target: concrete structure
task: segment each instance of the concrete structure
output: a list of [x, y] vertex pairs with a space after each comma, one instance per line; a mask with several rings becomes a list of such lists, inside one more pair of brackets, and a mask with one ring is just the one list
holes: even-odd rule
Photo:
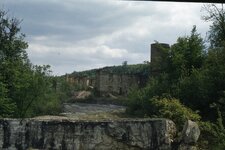
[[[78, 74], [67, 75], [67, 81], [81, 89], [85, 90], [91, 87], [100, 95], [98, 96], [103, 96], [108, 94], [121, 95], [127, 95], [130, 89], [133, 88], [138, 87], [142, 87], [146, 84], [149, 75], [147, 76], [142, 76], [135, 74], [122, 74], [116, 73], [112, 71], [110, 73], [109, 68], [111, 67], [105, 67], [108, 69], [97, 69], [91, 70], [95, 73], [94, 77], [90, 77], [86, 75], [80, 76], [78, 72]], [[162, 71], [160, 65], [161, 65], [163, 61], [162, 59], [165, 53], [165, 52], [162, 50], [170, 47], [169, 44], [163, 43], [153, 43], [155, 44], [151, 44], [151, 61], [149, 69], [150, 71], [151, 76], [157, 75]]]
[[87, 90], [86, 89], [95, 87], [95, 81], [96, 79], [92, 77], [84, 76], [68, 75], [66, 75], [66, 81], [70, 83], [75, 86], [77, 86], [78, 89], [83, 89]]
[[160, 56], [161, 57], [163, 53], [163, 50], [161, 49], [166, 48], [170, 48], [169, 44], [165, 43], [154, 43], [152, 44], [151, 45], [151, 52], [150, 50], [151, 57], [151, 61], [150, 62], [152, 63], [156, 63]]
[[97, 121], [78, 121], [56, 120], [47, 120], [27, 119], [22, 121], [17, 119], [0, 119], [0, 150], [22, 150], [29, 149], [52, 150], [110, 150], [114, 149], [127, 150], [171, 150], [171, 144], [176, 133], [175, 125], [172, 121], [165, 119], [147, 119], [131, 120]]
[[163, 57], [165, 54], [164, 50], [170, 48], [169, 44], [163, 43], [153, 43], [155, 44], [151, 44], [151, 48], [150, 52], [151, 56], [150, 55], [151, 61], [150, 60], [151, 67], [151, 71], [152, 75], [154, 75], [159, 73], [163, 70], [160, 70], [160, 66], [163, 61], [163, 59], [162, 61]]
[[141, 83], [140, 77], [139, 77], [136, 75], [117, 74], [115, 74], [106, 72], [102, 69], [103, 70], [98, 70], [98, 71], [96, 75], [96, 85], [95, 85], [97, 93], [102, 96], [109, 94], [120, 95], [127, 95], [129, 91], [132, 88], [139, 87]]
[[128, 74], [124, 74], [112, 73], [108, 72], [103, 69], [97, 69], [96, 72], [95, 77], [89, 78], [91, 77], [85, 76], [67, 75], [66, 78], [67, 82], [68, 82], [78, 87], [78, 89], [86, 90], [89, 88], [94, 89], [99, 96], [107, 96], [108, 94], [119, 95], [127, 95], [130, 89], [132, 88], [139, 87], [143, 86], [144, 82], [146, 82], [146, 80], [144, 80], [144, 77], [141, 77], [137, 75]]

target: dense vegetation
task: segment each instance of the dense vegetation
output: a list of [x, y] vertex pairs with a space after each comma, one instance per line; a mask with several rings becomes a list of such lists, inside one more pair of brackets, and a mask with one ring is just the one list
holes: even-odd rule
[[99, 70], [103, 71], [107, 73], [118, 74], [135, 75], [143, 76], [144, 77], [148, 77], [150, 74], [150, 70], [149, 63], [140, 64], [136, 64], [128, 65], [126, 61], [125, 61], [126, 63], [123, 62], [123, 64], [119, 66], [109, 66], [102, 68], [98, 69], [94, 69], [85, 71], [78, 72], [74, 72], [70, 75], [78, 76], [82, 76], [95, 77], [96, 74], [98, 70]]
[[196, 26], [193, 27], [190, 36], [179, 37], [176, 43], [171, 46], [171, 48], [166, 49], [162, 49], [163, 55], [159, 59], [164, 62], [160, 62], [158, 66], [161, 71], [158, 75], [152, 77], [146, 87], [140, 90], [132, 91], [130, 95], [127, 112], [132, 115], [154, 117], [162, 117], [169, 118], [176, 122], [179, 128], [183, 125], [186, 119], [190, 119], [195, 121], [199, 121], [202, 130], [201, 135], [201, 141], [200, 145], [205, 148], [212, 149], [225, 149], [225, 131], [224, 127], [225, 119], [225, 11], [221, 8], [214, 5], [208, 5], [203, 8], [208, 12], [208, 16], [203, 16], [206, 21], [210, 20], [214, 22], [210, 27], [209, 35], [208, 38], [211, 46], [206, 47], [201, 36], [196, 32]]
[[[45, 114], [54, 114], [60, 112], [60, 106], [61, 100], [65, 94], [61, 92], [56, 92], [56, 85], [58, 78], [51, 76], [50, 66], [48, 65], [41, 66], [33, 65], [28, 58], [25, 49], [29, 46], [24, 40], [25, 35], [20, 33], [19, 20], [15, 18], [10, 18], [5, 11], [0, 10], [0, 117], [20, 117], [18, 118], [28, 117]], [[62, 85], [65, 83], [60, 83]], [[60, 86], [64, 88], [65, 86]]]

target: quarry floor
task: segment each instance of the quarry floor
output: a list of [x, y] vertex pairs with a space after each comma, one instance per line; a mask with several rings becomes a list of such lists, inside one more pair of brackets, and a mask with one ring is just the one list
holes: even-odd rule
[[62, 113], [58, 116], [42, 116], [36, 117], [34, 118], [46, 120], [53, 119], [55, 119], [60, 120], [58, 119], [69, 120], [89, 120], [93, 121], [106, 120], [111, 120], [120, 119], [124, 117], [124, 113], [126, 109], [126, 107], [124, 106], [115, 105], [111, 104], [97, 104], [79, 103], [64, 103], [63, 106], [63, 113]]

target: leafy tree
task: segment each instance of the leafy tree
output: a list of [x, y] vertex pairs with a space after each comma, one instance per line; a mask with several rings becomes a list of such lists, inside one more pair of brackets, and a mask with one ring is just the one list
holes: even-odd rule
[[[27, 60], [27, 55], [25, 51], [25, 48], [27, 48], [27, 43], [23, 41], [24, 36], [23, 34], [19, 34], [20, 29], [18, 26], [20, 22], [19, 20], [15, 18], [11, 18], [7, 17], [7, 13], [4, 11], [0, 10], [0, 79], [2, 94], [1, 98], [2, 100], [5, 104], [9, 104], [10, 102], [8, 101], [13, 101], [13, 104], [17, 103], [13, 99], [17, 96], [15, 94], [16, 90], [15, 89], [19, 87], [18, 82], [19, 79], [17, 75], [21, 73], [21, 69], [25, 66], [30, 66], [28, 58]], [[16, 110], [12, 110], [17, 107], [12, 107], [12, 104], [9, 108], [11, 109], [10, 112], [15, 112], [16, 115]], [[10, 114], [8, 111], [6, 112], [1, 112], [3, 116], [4, 115]]]
[[[19, 24], [20, 24], [20, 20], [13, 18], [8, 17], [6, 12], [0, 9], [0, 88], [1, 92], [0, 97], [0, 103], [1, 107], [0, 116], [10, 116], [23, 118], [35, 115], [49, 113], [51, 107], [53, 112], [55, 111], [59, 111], [59, 106], [60, 104], [58, 96], [53, 90], [52, 85], [52, 80], [50, 76], [50, 65], [42, 66], [35, 66], [31, 64], [28, 58], [25, 49], [29, 46], [24, 40], [25, 35], [20, 33], [20, 29]], [[44, 109], [43, 108], [41, 112], [36, 109], [41, 107], [40, 103], [42, 103], [42, 106], [49, 106], [49, 108]]]
[[[210, 104], [211, 104], [215, 103], [219, 108], [222, 112], [224, 121], [225, 119], [225, 114], [224, 116], [225, 110], [225, 87], [225, 46], [224, 46], [220, 48], [216, 48], [209, 50], [207, 59], [205, 64], [204, 69], [206, 73], [207, 81], [205, 85], [208, 89], [208, 93], [207, 94], [209, 100], [210, 98]], [[216, 114], [216, 109], [215, 112], [214, 114]]]
[[203, 101], [203, 99], [207, 94], [208, 91], [207, 90], [206, 84], [205, 82], [207, 79], [204, 72], [202, 70], [198, 69], [192, 69], [191, 74], [190, 76], [186, 76], [179, 79], [179, 92], [178, 96], [182, 101], [183, 103], [192, 108], [195, 110], [203, 109], [207, 107], [206, 106], [208, 107], [209, 101], [205, 99]]
[[[28, 104], [25, 111], [28, 111], [28, 114], [32, 116], [39, 115], [52, 114], [50, 115], [56, 114], [61, 111], [60, 105], [61, 107], [61, 102], [59, 96], [55, 90], [56, 89], [52, 87], [53, 85], [52, 83], [55, 79], [51, 76], [49, 75], [51, 74], [50, 67], [49, 65], [46, 65], [42, 66], [33, 66], [33, 70], [34, 70], [33, 74], [33, 78], [30, 83], [30, 87], [27, 92], [28, 93], [27, 96], [29, 96], [32, 101], [26, 100], [28, 103]], [[34, 93], [36, 94], [31, 94]]]
[[205, 52], [204, 51], [204, 45], [203, 40], [200, 35], [200, 34], [197, 33], [196, 26], [194, 26], [191, 32], [191, 34], [190, 36], [180, 37], [177, 39], [177, 43], [176, 43], [173, 45], [172, 45], [170, 53], [168, 57], [169, 57], [169, 61], [168, 70], [167, 72], [171, 75], [171, 78], [176, 79], [180, 78], [182, 76], [190, 75], [193, 68], [199, 68], [202, 66]]
[[5, 87], [4, 83], [0, 82], [0, 117], [9, 117], [13, 116], [14, 111], [16, 106], [14, 102], [10, 99], [7, 96], [7, 89]]
[[208, 14], [204, 16], [202, 16], [203, 20], [207, 21], [211, 21], [213, 22], [211, 26], [210, 27], [209, 34], [208, 38], [210, 42], [212, 48], [216, 47], [220, 47], [221, 45], [225, 40], [225, 13], [223, 5], [223, 2], [220, 6], [218, 5], [212, 4], [204, 5], [203, 7], [203, 11], [204, 11]]
[[[156, 117], [164, 117], [172, 119], [178, 124], [178, 128], [181, 126], [185, 119], [190, 118], [198, 121], [202, 119], [199, 123], [202, 131], [201, 141], [200, 145], [209, 149], [225, 149], [225, 140], [224, 142], [225, 132], [224, 128], [225, 120], [225, 28], [224, 17], [225, 13], [222, 4], [221, 8], [213, 4], [211, 5], [205, 5], [205, 9], [209, 14], [203, 18], [207, 21], [214, 21], [210, 28], [209, 35], [209, 39], [212, 45], [206, 51], [202, 37], [197, 33], [195, 25], [192, 30], [190, 36], [179, 37], [177, 41], [171, 48], [166, 51], [166, 55], [161, 58], [158, 65], [162, 72], [157, 75], [152, 77], [146, 87], [132, 92], [129, 99], [127, 112], [132, 115]], [[200, 112], [197, 114], [192, 111]]]

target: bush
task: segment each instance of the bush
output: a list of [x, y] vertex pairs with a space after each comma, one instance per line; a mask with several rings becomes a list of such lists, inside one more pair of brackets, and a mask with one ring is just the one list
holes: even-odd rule
[[43, 97], [38, 101], [34, 103], [33, 104], [31, 107], [30, 112], [27, 114], [30, 116], [47, 115], [58, 115], [61, 111], [61, 102], [58, 95], [55, 93], [50, 93], [48, 94]]
[[217, 121], [216, 123], [208, 122], [199, 122], [200, 127], [201, 131], [201, 133], [199, 141], [199, 147], [206, 149], [223, 150], [225, 149], [225, 129], [223, 123], [223, 119], [220, 111], [218, 107], [217, 108], [217, 112], [218, 116]]
[[5, 86], [1, 81], [0, 84], [0, 118], [3, 117], [11, 117], [13, 114], [16, 107], [16, 106], [15, 102], [14, 104], [12, 100], [7, 97], [7, 92], [8, 92]]
[[[166, 118], [170, 119], [176, 123], [178, 130], [182, 130], [184, 124], [186, 120], [199, 121], [200, 121], [201, 117], [197, 113], [193, 111], [189, 108], [180, 103], [179, 99], [172, 98], [169, 96], [158, 97], [154, 97], [148, 100], [144, 100], [141, 96], [143, 91], [137, 91], [132, 94], [134, 97], [128, 101], [128, 107], [126, 112], [131, 115], [139, 116], [140, 117], [144, 117], [148, 116], [149, 117]], [[134, 99], [137, 98], [136, 100]]]
[[199, 122], [199, 124], [201, 132], [199, 140], [199, 142], [198, 146], [203, 149], [223, 150], [225, 149], [225, 130], [220, 128], [217, 124], [209, 122]]
[[170, 119], [175, 122], [176, 126], [177, 126], [178, 130], [182, 130], [184, 124], [186, 120], [199, 121], [200, 121], [201, 117], [198, 114], [182, 104], [181, 104], [179, 100], [174, 98], [165, 98], [155, 97], [149, 100], [153, 109], [153, 111], [149, 115], [151, 116]]

